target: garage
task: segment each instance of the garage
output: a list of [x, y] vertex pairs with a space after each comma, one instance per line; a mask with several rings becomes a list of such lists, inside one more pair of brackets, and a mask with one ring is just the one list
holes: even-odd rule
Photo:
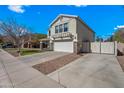
[[54, 42], [54, 51], [68, 52], [73, 53], [73, 42], [71, 41], [61, 41], [63, 42], [60, 41], [58, 42]]

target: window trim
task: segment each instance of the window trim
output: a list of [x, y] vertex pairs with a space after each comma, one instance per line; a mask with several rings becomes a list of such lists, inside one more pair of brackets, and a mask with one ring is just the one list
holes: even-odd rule
[[[68, 28], [69, 30], [68, 22], [61, 24], [55, 26], [55, 33], [69, 32], [67, 31], [69, 31]], [[66, 27], [65, 25], [66, 23]], [[68, 30], [65, 30], [66, 29]]]
[[[68, 27], [68, 23], [64, 23], [63, 26], [64, 24], [64, 32], [67, 32], [68, 32], [69, 27]], [[67, 30], [67, 31], [65, 31], [65, 24], [67, 24], [66, 26]]]
[[[60, 33], [64, 32], [63, 31], [63, 24], [60, 24], [59, 27], [59, 33]], [[61, 32], [60, 31], [60, 25], [61, 27]]]
[[59, 26], [57, 24], [55, 27], [55, 33], [59, 33]]

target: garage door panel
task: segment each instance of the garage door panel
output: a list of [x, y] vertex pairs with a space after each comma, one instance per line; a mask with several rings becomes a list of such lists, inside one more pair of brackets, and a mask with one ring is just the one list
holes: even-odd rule
[[71, 41], [67, 41], [69, 42], [54, 42], [54, 51], [57, 51], [68, 52], [72, 53], [73, 51], [73, 42]]

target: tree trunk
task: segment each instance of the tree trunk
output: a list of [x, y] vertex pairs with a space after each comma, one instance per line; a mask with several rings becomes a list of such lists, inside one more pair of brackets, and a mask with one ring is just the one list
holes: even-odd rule
[[17, 51], [19, 56], [21, 56], [21, 47], [19, 43], [18, 44], [18, 51]]
[[18, 55], [21, 56], [21, 49], [22, 48], [18, 47]]
[[28, 40], [28, 48], [30, 48], [30, 44]]
[[24, 48], [24, 43], [25, 45], [24, 40], [23, 38], [21, 48]]

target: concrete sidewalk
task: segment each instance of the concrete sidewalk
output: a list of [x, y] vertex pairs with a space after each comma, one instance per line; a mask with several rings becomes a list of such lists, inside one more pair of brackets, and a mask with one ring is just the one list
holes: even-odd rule
[[124, 73], [121, 68], [115, 56], [114, 55], [100, 54], [88, 54], [84, 56], [69, 64], [52, 73], [51, 72], [48, 76], [55, 80], [66, 87], [73, 87], [73, 88], [77, 87], [79, 88], [84, 87], [97, 88], [101, 87], [102, 88], [124, 88]]
[[17, 87], [21, 88], [25, 87], [29, 88], [27, 87], [31, 88], [31, 87], [35, 88], [42, 87], [48, 88], [47, 87], [49, 88], [56, 87], [63, 87], [55, 81], [46, 76], [38, 71], [18, 60], [18, 59], [12, 56], [6, 52], [0, 49], [0, 87]]

